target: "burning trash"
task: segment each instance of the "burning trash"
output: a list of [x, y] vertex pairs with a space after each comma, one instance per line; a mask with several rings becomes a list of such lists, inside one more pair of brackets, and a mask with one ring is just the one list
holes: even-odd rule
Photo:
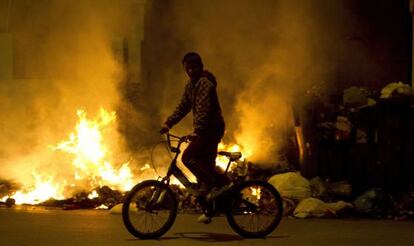
[[[6, 187], [7, 183], [1, 183], [0, 201], [4, 202], [9, 199], [13, 199], [16, 204], [57, 204], [50, 201], [64, 200], [73, 195], [78, 189], [78, 195], [85, 191], [92, 191], [73, 199], [87, 200], [92, 200], [99, 197], [100, 201], [113, 205], [120, 200], [121, 194], [116, 192], [112, 192], [112, 189], [124, 191], [129, 189], [136, 183], [128, 162], [122, 164], [117, 166], [112, 164], [112, 153], [106, 143], [103, 136], [111, 131], [116, 119], [116, 112], [109, 112], [101, 108], [96, 119], [89, 119], [86, 112], [82, 110], [77, 111], [78, 120], [74, 132], [70, 134], [68, 140], [61, 142], [54, 146], [49, 146], [51, 150], [57, 155], [63, 155], [71, 157], [71, 165], [70, 170], [73, 171], [70, 178], [65, 178], [50, 174], [45, 171], [37, 170], [32, 170], [32, 180], [18, 188]], [[115, 200], [110, 202], [109, 196]], [[92, 205], [88, 205], [85, 207], [92, 207]], [[101, 204], [92, 204], [97, 206]]]
[[[74, 130], [67, 139], [56, 144], [48, 146], [52, 153], [70, 163], [68, 171], [72, 171], [68, 178], [59, 176], [42, 169], [32, 169], [30, 182], [19, 185], [4, 181], [0, 182], [0, 202], [6, 203], [10, 206], [22, 204], [39, 205], [51, 207], [60, 207], [66, 209], [92, 208], [107, 209], [121, 203], [125, 192], [129, 190], [139, 181], [138, 177], [145, 172], [145, 176], [150, 175], [152, 166], [146, 163], [134, 173], [130, 167], [130, 162], [125, 162], [120, 165], [114, 165], [113, 153], [106, 137], [113, 130], [116, 119], [116, 113], [107, 111], [101, 108], [96, 117], [91, 119], [84, 110], [77, 110], [78, 119]], [[225, 145], [221, 143], [218, 149], [235, 152], [243, 152], [243, 156], [238, 163], [234, 163], [227, 168], [233, 178], [246, 177], [248, 170], [248, 163], [246, 159], [251, 153], [242, 149], [240, 145]], [[178, 183], [174, 190], [179, 193], [182, 198], [182, 209], [195, 209], [195, 199], [181, 189]], [[228, 159], [218, 156], [216, 162], [217, 168], [224, 171], [227, 167]], [[157, 178], [153, 176], [144, 178]]]

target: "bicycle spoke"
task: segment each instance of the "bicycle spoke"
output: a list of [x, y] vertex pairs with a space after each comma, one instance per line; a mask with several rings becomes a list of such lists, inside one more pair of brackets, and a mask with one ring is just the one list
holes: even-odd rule
[[[160, 230], [165, 224], [168, 220], [170, 215], [170, 210], [173, 209], [173, 205], [169, 202], [172, 198], [170, 194], [167, 194], [159, 204], [154, 204], [153, 208], [148, 207], [152, 200], [157, 200], [153, 195], [155, 191], [161, 194], [164, 190], [157, 187], [151, 187], [146, 187], [135, 194], [133, 200], [129, 205], [129, 217], [133, 227], [137, 229], [147, 233], [151, 233]], [[133, 211], [136, 209], [138, 211]]]
[[278, 224], [281, 218], [281, 209], [282, 201], [279, 194], [277, 192], [270, 184], [259, 181], [248, 181], [240, 186], [239, 194], [233, 201], [231, 210], [228, 216], [231, 227], [242, 236], [253, 237], [261, 237], [266, 235], [272, 231]]

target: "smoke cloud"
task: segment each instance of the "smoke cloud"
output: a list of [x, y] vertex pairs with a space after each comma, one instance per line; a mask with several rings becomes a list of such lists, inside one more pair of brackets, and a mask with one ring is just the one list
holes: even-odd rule
[[[33, 170], [41, 170], [51, 176], [73, 177], [72, 157], [55, 151], [51, 151], [50, 146], [69, 138], [69, 134], [74, 131], [77, 119], [76, 110], [85, 110], [89, 118], [93, 119], [98, 116], [100, 108], [110, 111], [117, 110], [120, 99], [119, 86], [124, 78], [124, 69], [122, 63], [122, 49], [123, 39], [130, 31], [134, 17], [127, 4], [114, 5], [111, 1], [86, 1], [52, 0], [50, 1], [9, 1], [1, 5], [3, 16], [1, 20], [7, 23], [1, 31], [10, 34], [13, 38], [13, 78], [2, 80], [0, 84], [0, 114], [1, 120], [0, 143], [2, 147], [0, 153], [1, 176], [21, 183], [30, 182]], [[118, 154], [123, 145], [123, 140], [114, 128], [114, 132], [108, 138], [112, 151]]]
[[[341, 4], [330, 1], [272, 1], [268, 0], [256, 1], [237, 1], [233, 0], [221, 1], [175, 1], [172, 8], [172, 14], [178, 24], [172, 32], [179, 40], [183, 40], [183, 52], [195, 50], [203, 57], [206, 68], [215, 74], [218, 79], [218, 90], [227, 125], [227, 131], [224, 141], [238, 143], [252, 153], [250, 160], [263, 163], [278, 162], [278, 153], [286, 142], [293, 125], [292, 107], [296, 104], [300, 104], [307, 90], [314, 85], [329, 81], [333, 76], [335, 65], [329, 58], [336, 49], [330, 42], [337, 33], [333, 24], [326, 20], [335, 19], [333, 10]], [[164, 104], [163, 118], [174, 108], [169, 105], [176, 105], [177, 101], [167, 99]], [[174, 91], [172, 84], [183, 89], [183, 84], [177, 84], [178, 76], [170, 76], [171, 82], [165, 82], [170, 91]], [[184, 72], [177, 69], [178, 74]], [[187, 129], [190, 130], [189, 123]]]
[[[68, 0], [30, 1], [11, 1], [12, 5], [1, 4], [2, 31], [13, 35], [13, 79], [1, 81], [0, 102], [1, 127], [0, 138], [0, 159], [2, 174], [23, 181], [36, 168], [48, 169], [62, 175], [72, 175], [66, 156], [58, 157], [47, 147], [66, 139], [76, 124], [76, 111], [83, 108], [92, 119], [101, 108], [120, 111], [123, 137], [116, 133], [110, 140], [115, 154], [127, 140], [131, 152], [138, 144], [158, 141], [157, 130], [162, 121], [173, 111], [181, 96], [187, 78], [181, 66], [182, 55], [189, 51], [197, 51], [202, 55], [205, 67], [218, 78], [218, 91], [227, 127], [225, 138], [226, 143], [236, 142], [252, 152], [250, 160], [262, 163], [272, 163], [277, 161], [279, 152], [292, 127], [293, 118], [291, 109], [294, 104], [299, 103], [304, 94], [312, 85], [328, 81], [332, 78], [335, 65], [330, 59], [336, 48], [330, 42], [336, 34], [335, 25], [328, 20], [335, 19], [335, 10], [339, 4], [328, 0], [311, 1], [265, 0], [227, 0], [147, 1], [146, 22], [152, 22], [152, 28], [147, 28], [144, 39], [154, 47], [149, 56], [142, 56], [144, 64], [151, 57], [153, 67], [144, 67], [151, 76], [152, 80], [136, 80], [136, 90], [121, 94], [119, 88], [125, 89], [121, 83], [129, 79], [125, 75], [123, 38], [135, 35], [138, 31], [137, 9], [131, 8], [133, 1], [122, 1], [118, 5], [109, 0], [72, 1]], [[187, 119], [173, 130], [178, 134], [191, 132], [191, 120]], [[151, 35], [160, 29], [168, 30], [164, 36]], [[141, 51], [147, 53], [145, 44]]]

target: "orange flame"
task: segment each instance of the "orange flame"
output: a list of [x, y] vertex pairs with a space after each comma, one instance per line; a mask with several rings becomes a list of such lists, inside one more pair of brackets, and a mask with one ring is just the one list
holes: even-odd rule
[[[109, 149], [104, 143], [104, 133], [109, 132], [116, 119], [116, 113], [107, 111], [101, 108], [96, 119], [88, 119], [85, 111], [81, 110], [77, 110], [78, 121], [74, 133], [71, 133], [68, 140], [63, 141], [55, 146], [49, 146], [54, 151], [61, 151], [70, 154], [74, 156], [72, 163], [75, 169], [73, 176], [74, 181], [62, 180], [57, 177], [48, 177], [35, 171], [32, 175], [34, 180], [33, 184], [25, 187], [11, 195], [1, 198], [0, 200], [4, 201], [8, 198], [12, 198], [16, 200], [16, 204], [37, 204], [42, 202], [51, 198], [58, 199], [65, 199], [64, 191], [70, 186], [76, 186], [76, 183], [87, 183], [87, 187], [82, 187], [90, 190], [99, 186], [107, 185], [112, 188], [125, 191], [130, 189], [136, 182], [127, 161], [118, 168], [114, 167], [110, 161], [111, 153]], [[98, 196], [95, 190], [88, 196], [92, 198]]]
[[[68, 189], [80, 187], [85, 190], [92, 190], [88, 197], [91, 199], [98, 197], [97, 191], [92, 189], [106, 185], [113, 189], [124, 191], [131, 189], [138, 181], [134, 176], [129, 166], [129, 162], [126, 162], [121, 165], [114, 166], [111, 162], [111, 157], [113, 154], [110, 147], [105, 144], [106, 137], [110, 132], [116, 122], [116, 113], [107, 111], [101, 108], [98, 115], [95, 119], [89, 119], [86, 112], [82, 110], [77, 111], [78, 120], [74, 132], [70, 134], [68, 139], [59, 143], [54, 146], [49, 146], [51, 150], [55, 151], [57, 154], [63, 152], [73, 156], [72, 164], [74, 172], [71, 179], [66, 180], [61, 177], [54, 177], [39, 171], [34, 171], [32, 174], [34, 180], [31, 185], [26, 185], [20, 190], [9, 196], [1, 198], [0, 201], [4, 201], [8, 198], [14, 198], [17, 204], [38, 204], [52, 198], [57, 199], [63, 199], [67, 198], [66, 194]], [[220, 142], [219, 149], [231, 152], [242, 152], [241, 162], [251, 155], [251, 151], [247, 150], [236, 144], [226, 145]], [[227, 166], [228, 162], [227, 158], [219, 155], [216, 160], [216, 165], [224, 170]], [[146, 164], [141, 168], [141, 172], [151, 168], [150, 164]], [[171, 183], [176, 184], [182, 187], [178, 180], [172, 178]], [[230, 169], [234, 168], [234, 162]], [[113, 140], [109, 136], [109, 141]], [[157, 178], [155, 176], [148, 178]]]
[[[226, 145], [222, 143], [220, 143], [218, 147], [219, 152], [220, 151], [235, 152], [240, 152], [242, 153], [242, 157], [240, 159], [241, 162], [244, 162], [252, 153], [251, 151], [243, 148], [240, 145], [236, 144]], [[220, 169], [225, 170], [227, 167], [229, 161], [227, 157], [223, 156], [217, 156], [216, 160], [216, 164]], [[229, 166], [229, 170], [233, 169], [236, 163], [232, 163], [230, 167]]]

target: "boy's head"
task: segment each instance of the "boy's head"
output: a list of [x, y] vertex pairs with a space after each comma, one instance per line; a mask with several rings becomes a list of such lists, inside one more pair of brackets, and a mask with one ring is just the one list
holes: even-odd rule
[[201, 77], [203, 70], [203, 64], [200, 55], [194, 52], [188, 52], [183, 58], [182, 63], [185, 69], [187, 74], [193, 82], [197, 80]]

